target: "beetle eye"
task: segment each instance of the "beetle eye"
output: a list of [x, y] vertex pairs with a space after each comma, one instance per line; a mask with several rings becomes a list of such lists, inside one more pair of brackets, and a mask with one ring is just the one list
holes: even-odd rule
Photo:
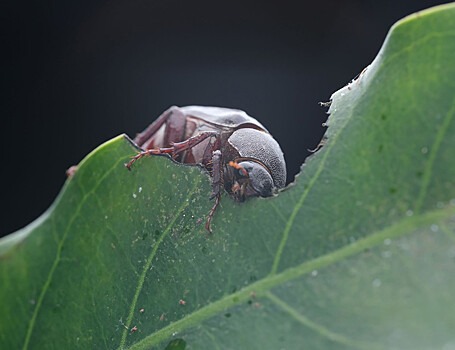
[[[249, 171], [248, 166], [243, 166], [238, 163], [234, 162], [235, 161], [230, 161], [229, 164], [229, 166], [233, 167], [235, 169], [235, 173], [237, 177], [242, 178], [248, 178], [249, 174]], [[248, 163], [244, 162], [242, 163], [246, 164]]]
[[236, 169], [237, 175], [241, 178], [247, 178], [248, 176], [248, 170], [242, 167], [238, 167], [240, 168]]

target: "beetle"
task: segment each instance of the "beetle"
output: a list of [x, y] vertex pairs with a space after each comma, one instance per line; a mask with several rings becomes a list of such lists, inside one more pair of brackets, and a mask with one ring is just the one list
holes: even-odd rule
[[134, 162], [145, 156], [166, 154], [171, 155], [175, 161], [187, 164], [198, 164], [205, 168], [211, 176], [212, 192], [210, 199], [216, 199], [208, 215], [205, 227], [210, 233], [212, 219], [220, 201], [223, 188], [237, 201], [243, 201], [248, 197], [257, 196], [266, 197], [271, 196], [285, 186], [286, 176], [286, 166], [283, 153], [279, 145], [263, 125], [243, 111], [236, 109], [202, 106], [193, 106], [179, 107], [173, 106], [160, 115], [157, 120], [150, 125], [133, 140], [141, 150], [125, 166], [130, 170]]

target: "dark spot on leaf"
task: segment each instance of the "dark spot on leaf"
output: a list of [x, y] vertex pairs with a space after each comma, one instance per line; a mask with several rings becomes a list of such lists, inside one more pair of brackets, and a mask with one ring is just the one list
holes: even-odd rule
[[378, 147], [378, 151], [380, 154], [383, 150], [383, 146], [381, 143]]
[[255, 275], [251, 275], [249, 279], [251, 283], [252, 282], [253, 282], [257, 280], [257, 277]]
[[247, 304], [248, 302], [248, 305], [252, 305], [253, 301], [252, 300], [248, 300]]
[[52, 310], [55, 314], [56, 313], [60, 311], [60, 305], [58, 304], [52, 308]]
[[145, 240], [147, 238], [148, 234], [146, 231], [142, 236], [142, 239]]
[[155, 238], [159, 238], [160, 234], [161, 233], [157, 230], [155, 230], [154, 233]]
[[186, 347], [186, 342], [182, 339], [178, 338], [180, 339], [175, 339], [169, 342], [165, 349], [166, 350], [184, 350]]
[[389, 189], [389, 193], [391, 194], [395, 194], [397, 192], [397, 188], [392, 187], [390, 188]]
[[232, 317], [231, 316], [231, 313], [225, 313], [224, 316], [228, 318]]
[[423, 176], [423, 172], [422, 171], [418, 171], [417, 173], [416, 171], [416, 175], [419, 179], [420, 178]]
[[387, 118], [388, 117], [384, 114], [382, 114], [381, 117], [381, 119], [385, 121]]

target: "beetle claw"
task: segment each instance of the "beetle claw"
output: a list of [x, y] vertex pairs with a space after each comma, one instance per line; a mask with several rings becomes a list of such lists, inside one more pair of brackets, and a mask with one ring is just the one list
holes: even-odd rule
[[128, 161], [130, 162], [124, 163], [124, 165], [129, 171], [131, 171], [131, 167], [133, 163], [133, 160]]
[[147, 152], [140, 152], [133, 156], [132, 156], [130, 161], [129, 162], [124, 164], [127, 169], [130, 170], [131, 170], [132, 165], [139, 159], [143, 157], [145, 155], [149, 153]]
[[208, 219], [205, 226], [205, 229], [211, 234], [213, 233], [210, 224], [211, 226], [211, 217], [210, 220]]
[[133, 164], [136, 160], [135, 158], [132, 158], [129, 162], [124, 164], [125, 167], [130, 171], [131, 171], [131, 168]]
[[208, 232], [209, 230], [209, 233], [212, 233], [211, 226], [211, 222], [215, 212], [220, 202], [221, 194], [219, 193], [217, 194], [215, 194], [215, 202], [210, 211], [208, 215], [205, 227]]

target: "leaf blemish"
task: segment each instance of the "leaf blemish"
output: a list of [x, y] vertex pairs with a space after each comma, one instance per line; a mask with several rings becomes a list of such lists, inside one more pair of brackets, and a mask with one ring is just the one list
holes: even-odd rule
[[166, 350], [184, 350], [186, 347], [186, 342], [182, 339], [173, 339], [173, 340], [169, 342], [165, 349]]

